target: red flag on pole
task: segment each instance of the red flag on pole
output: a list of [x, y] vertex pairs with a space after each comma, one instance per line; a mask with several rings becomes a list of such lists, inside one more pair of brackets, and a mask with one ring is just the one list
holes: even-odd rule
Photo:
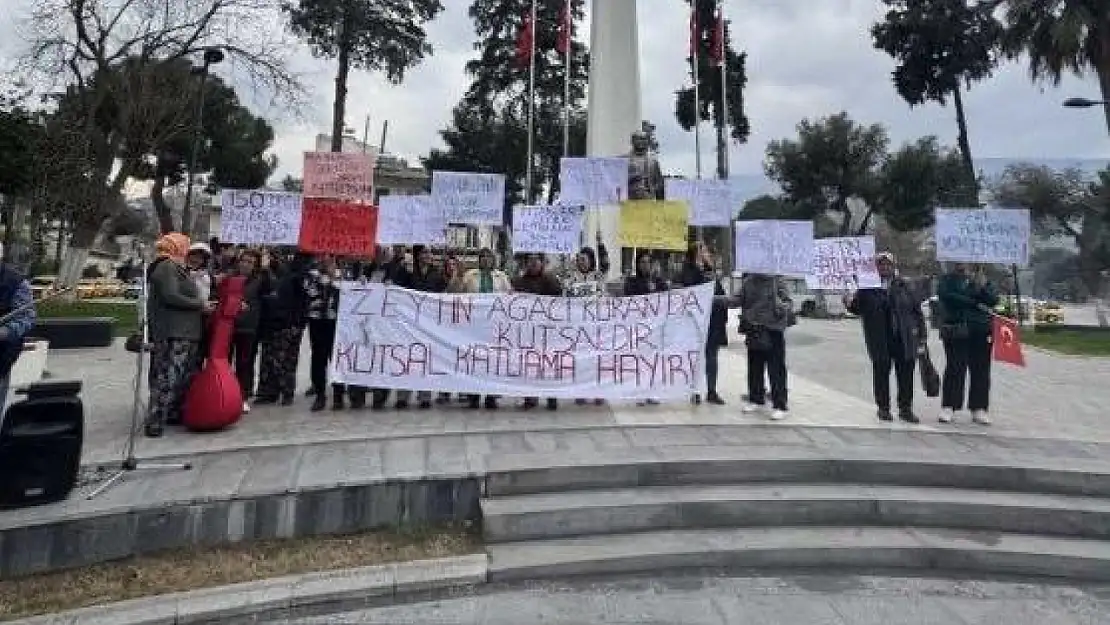
[[534, 45], [534, 25], [530, 13], [526, 13], [523, 19], [521, 27], [517, 37], [516, 46], [516, 58], [518, 63], [522, 66], [527, 66], [531, 63]]
[[697, 9], [692, 7], [689, 23], [689, 27], [690, 31], [689, 36], [689, 57], [697, 59], [699, 54], [698, 49], [699, 34], [698, 30]]
[[1020, 329], [1016, 320], [998, 315], [992, 315], [992, 327], [993, 359], [997, 361], [1011, 364], [1022, 367], [1026, 366], [1022, 350], [1020, 335]]
[[563, 5], [560, 21], [556, 46], [557, 50], [560, 55], [566, 56], [569, 52], [572, 33], [573, 20], [571, 11], [570, 0], [566, 0]]
[[719, 66], [723, 63], [725, 55], [725, 25], [722, 13], [719, 10], [715, 19], [715, 25], [711, 45], [710, 57], [711, 61], [714, 66]]

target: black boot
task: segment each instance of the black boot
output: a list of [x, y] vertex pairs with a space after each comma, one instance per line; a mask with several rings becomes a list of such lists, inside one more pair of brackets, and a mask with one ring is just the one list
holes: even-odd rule
[[553, 411], [557, 410], [558, 406], [557, 399], [551, 398], [546, 399], [546, 407], [548, 411]]
[[319, 412], [325, 409], [326, 405], [326, 396], [321, 393], [315, 393], [313, 396], [313, 402], [310, 408], [310, 411], [315, 412]]

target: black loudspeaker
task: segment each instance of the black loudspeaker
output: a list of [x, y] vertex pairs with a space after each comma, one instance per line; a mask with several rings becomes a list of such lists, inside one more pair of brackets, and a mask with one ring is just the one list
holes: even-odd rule
[[83, 387], [80, 381], [36, 382], [15, 392], [26, 397], [11, 405], [6, 411], [0, 431], [0, 508], [16, 508], [55, 502], [66, 498], [77, 484], [84, 430], [83, 404], [78, 395]]

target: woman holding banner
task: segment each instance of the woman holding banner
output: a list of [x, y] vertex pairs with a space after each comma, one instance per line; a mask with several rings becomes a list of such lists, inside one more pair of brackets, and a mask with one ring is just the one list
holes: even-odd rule
[[[484, 248], [478, 252], [478, 268], [467, 271], [461, 278], [460, 282], [461, 292], [470, 293], [509, 293], [512, 289], [509, 278], [504, 272], [496, 269], [496, 259], [493, 251], [488, 248]], [[481, 395], [473, 394], [466, 396], [468, 408], [473, 410], [478, 409], [482, 399]], [[488, 410], [496, 410], [498, 397], [494, 395], [487, 395], [484, 400], [484, 408]]]
[[1000, 300], [996, 289], [986, 278], [982, 270], [978, 269], [970, 275], [968, 265], [955, 262], [949, 272], [941, 278], [937, 290], [941, 316], [940, 333], [946, 356], [946, 363], [942, 384], [942, 409], [939, 419], [941, 423], [951, 423], [964, 404], [965, 381], [967, 383], [967, 406], [975, 423], [989, 426], [990, 369], [992, 356], [991, 312]]
[[[626, 278], [623, 291], [625, 296], [647, 295], [668, 290], [668, 285], [658, 274], [655, 270], [655, 264], [651, 252], [641, 251], [636, 255], [635, 272]], [[651, 405], [658, 405], [660, 401], [650, 398], [637, 403], [638, 406]]]
[[[561, 281], [547, 271], [545, 255], [539, 254], [530, 254], [527, 258], [524, 270], [512, 283], [512, 289], [517, 292], [554, 297], [560, 297], [563, 293]], [[526, 411], [537, 407], [539, 402], [538, 398], [530, 397], [525, 399], [523, 407]], [[558, 406], [557, 398], [547, 398], [546, 405], [548, 410], [557, 410]]]
[[[563, 295], [567, 297], [599, 297], [605, 293], [603, 276], [609, 271], [609, 262], [607, 250], [598, 238], [598, 253], [588, 246], [581, 249], [575, 258], [574, 264], [561, 280], [564, 291]], [[586, 405], [591, 400], [585, 399], [575, 399], [576, 405]], [[605, 404], [603, 399], [594, 399], [593, 403], [599, 406]]]
[[[720, 349], [728, 344], [727, 331], [727, 316], [729, 301], [722, 286], [717, 278], [712, 255], [703, 242], [697, 242], [688, 249], [683, 267], [675, 281], [683, 287], [692, 287], [710, 282], [714, 283], [714, 297], [707, 336], [705, 355], [705, 367], [707, 383], [706, 402], [717, 405], [725, 405], [724, 401], [719, 395], [717, 388]], [[701, 400], [700, 394], [692, 397], [694, 404], [699, 404]]]

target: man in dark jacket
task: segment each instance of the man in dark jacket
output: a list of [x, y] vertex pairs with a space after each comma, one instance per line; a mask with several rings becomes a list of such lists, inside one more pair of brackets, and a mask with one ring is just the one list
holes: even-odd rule
[[844, 299], [848, 311], [860, 317], [867, 351], [873, 366], [873, 386], [878, 418], [883, 421], [892, 421], [890, 389], [890, 371], [894, 369], [897, 385], [898, 417], [909, 424], [920, 422], [912, 410], [915, 361], [927, 335], [920, 294], [909, 282], [897, 274], [894, 256], [888, 253], [879, 253], [876, 258], [877, 269], [882, 282], [882, 287], [862, 289]]
[[[513, 290], [517, 292], [556, 297], [562, 296], [563, 290], [560, 281], [546, 270], [546, 258], [541, 254], [532, 254], [527, 257], [524, 272], [512, 281]], [[525, 399], [523, 407], [527, 410], [532, 409], [538, 406], [538, 398], [530, 397]], [[547, 410], [556, 410], [558, 406], [557, 400], [549, 397], [546, 401]]]
[[34, 327], [36, 320], [36, 313], [33, 301], [33, 295], [28, 282], [23, 276], [7, 263], [0, 263], [0, 315], [9, 316], [0, 327], [0, 421], [2, 421], [9, 387], [11, 370], [22, 352], [23, 339]]

